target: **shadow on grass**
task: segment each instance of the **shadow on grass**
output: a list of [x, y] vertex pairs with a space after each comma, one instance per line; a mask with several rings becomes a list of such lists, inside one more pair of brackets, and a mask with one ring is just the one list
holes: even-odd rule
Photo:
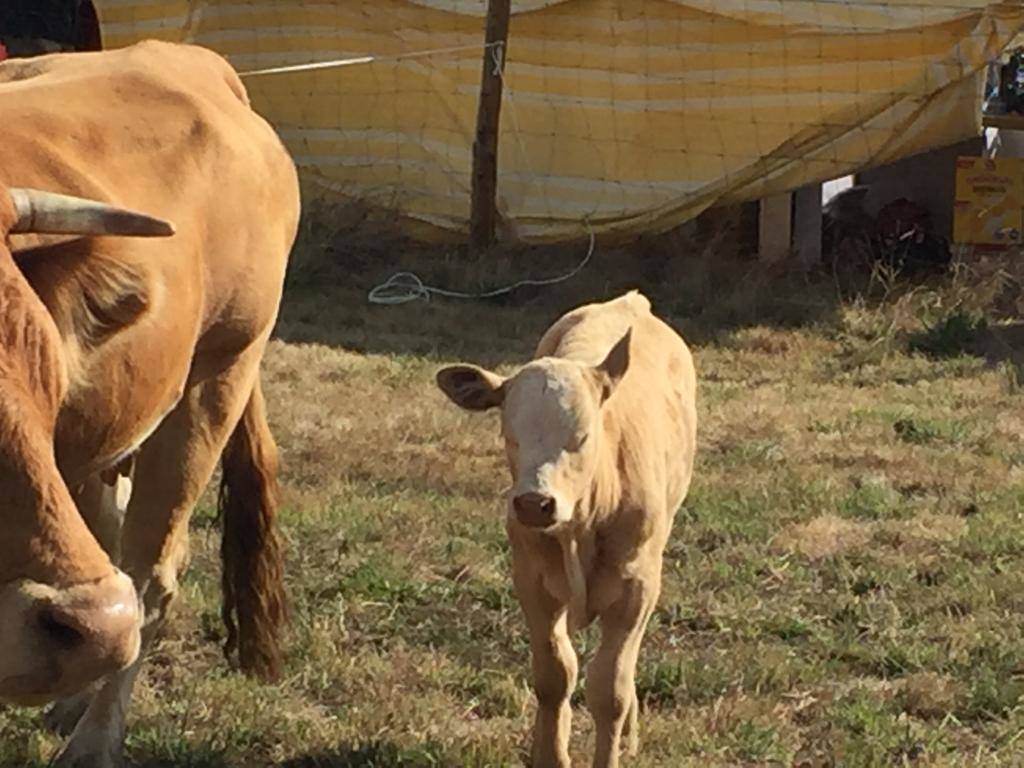
[[364, 745], [339, 747], [336, 751], [296, 757], [278, 764], [278, 768], [435, 768], [439, 766], [470, 765], [486, 765], [486, 762], [472, 761], [466, 763], [462, 756], [453, 754], [444, 746], [436, 743], [429, 742], [417, 747], [401, 747], [390, 741], [375, 741]]
[[1017, 322], [1008, 324], [992, 325], [979, 329], [976, 336], [971, 340], [968, 351], [983, 357], [990, 363], [995, 364], [1007, 361], [1018, 363], [1024, 363], [1024, 323]]
[[990, 324], [982, 314], [965, 312], [957, 310], [949, 314], [940, 321], [910, 336], [908, 348], [934, 359], [952, 358], [966, 355], [983, 358], [990, 367], [1003, 369], [1008, 378], [1011, 389], [1015, 391], [1024, 389], [1024, 323], [1018, 322]]
[[584, 303], [607, 300], [635, 288], [650, 297], [656, 313], [674, 325], [691, 342], [699, 346], [716, 340], [721, 334], [752, 325], [785, 328], [832, 322], [839, 302], [834, 284], [828, 275], [796, 275], [771, 269], [749, 257], [735, 224], [727, 220], [710, 232], [698, 222], [655, 237], [638, 237], [626, 245], [597, 242], [586, 266], [568, 280], [544, 286], [525, 286], [491, 299], [435, 298], [394, 305], [370, 304], [367, 294], [397, 272], [413, 272], [426, 284], [474, 294], [527, 279], [548, 279], [567, 274], [579, 266], [589, 250], [589, 241], [543, 246], [500, 246], [485, 256], [471, 257], [461, 245], [423, 244], [404, 238], [396, 227], [362, 221], [332, 224], [314, 209], [305, 223], [293, 255], [276, 335], [287, 342], [324, 344], [360, 352], [471, 360], [489, 366], [526, 360], [543, 331], [563, 313]]
[[[448, 747], [432, 742], [413, 747], [403, 747], [392, 742], [379, 740], [363, 744], [343, 744], [332, 750], [297, 756], [275, 764], [277, 768], [432, 768], [455, 765], [486, 765], [485, 761], [465, 763], [461, 755], [452, 754]], [[174, 750], [157, 750], [149, 755], [135, 750], [127, 764], [134, 768], [235, 768], [252, 765], [270, 765], [260, 759], [249, 763], [244, 754], [229, 756], [220, 751], [202, 747], [186, 748], [179, 744]]]

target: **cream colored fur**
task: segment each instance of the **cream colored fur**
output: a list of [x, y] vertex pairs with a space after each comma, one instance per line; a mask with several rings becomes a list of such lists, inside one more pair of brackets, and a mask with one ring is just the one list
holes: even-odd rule
[[638, 706], [634, 679], [641, 638], [660, 591], [662, 557], [675, 512], [689, 490], [696, 445], [695, 370], [683, 338], [652, 314], [648, 299], [634, 291], [610, 301], [581, 307], [560, 318], [542, 337], [533, 359], [507, 379], [471, 365], [453, 366], [438, 372], [438, 385], [456, 403], [470, 410], [502, 408], [502, 429], [512, 477], [507, 526], [512, 546], [514, 586], [530, 630], [535, 692], [539, 701], [531, 754], [534, 768], [569, 766], [570, 698], [578, 670], [570, 634], [598, 618], [603, 637], [587, 672], [587, 702], [596, 723], [595, 768], [617, 767], [623, 743], [631, 754], [638, 747]]

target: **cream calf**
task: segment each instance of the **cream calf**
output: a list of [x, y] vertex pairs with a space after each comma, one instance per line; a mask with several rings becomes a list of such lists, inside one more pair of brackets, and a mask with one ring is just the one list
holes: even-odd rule
[[617, 766], [623, 737], [630, 755], [638, 748], [635, 672], [642, 635], [659, 596], [663, 554], [675, 512], [687, 494], [693, 466], [696, 439], [695, 372], [687, 345], [669, 326], [651, 314], [649, 301], [635, 291], [611, 301], [577, 308], [557, 321], [542, 338], [533, 360], [507, 378], [471, 365], [448, 366], [437, 374], [438, 385], [453, 402], [473, 412], [500, 406], [502, 429], [512, 480], [506, 524], [512, 545], [514, 587], [529, 626], [534, 685], [538, 703], [532, 751], [534, 767], [569, 766], [570, 696], [576, 684], [577, 660], [569, 634], [600, 618], [601, 642], [587, 672], [586, 699], [596, 724], [595, 767]]

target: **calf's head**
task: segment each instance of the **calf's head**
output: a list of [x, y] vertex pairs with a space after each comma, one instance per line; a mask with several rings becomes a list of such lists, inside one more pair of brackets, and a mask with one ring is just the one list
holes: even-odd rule
[[532, 361], [507, 378], [474, 365], [458, 365], [445, 368], [437, 373], [437, 385], [456, 404], [468, 410], [479, 411], [500, 407], [502, 412], [502, 432], [513, 483], [509, 497], [511, 514], [524, 526], [547, 530], [571, 521], [578, 506], [589, 492], [597, 469], [604, 431], [602, 410], [629, 367], [631, 333], [627, 332], [598, 365], [588, 365], [573, 360], [551, 357]]
[[16, 265], [7, 244], [7, 235], [17, 233], [166, 235], [174, 231], [167, 223], [98, 203], [26, 190], [0, 189], [0, 700], [33, 705], [73, 693], [100, 677], [130, 664], [138, 654], [140, 622], [138, 600], [131, 579], [114, 567], [81, 518], [57, 468], [53, 439], [58, 410], [68, 384], [61, 340], [49, 314]]

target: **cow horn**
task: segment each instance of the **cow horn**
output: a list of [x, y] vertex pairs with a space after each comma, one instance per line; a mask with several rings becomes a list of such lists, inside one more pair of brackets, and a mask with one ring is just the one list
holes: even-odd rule
[[17, 218], [9, 233], [61, 234], [160, 237], [174, 235], [175, 229], [171, 223], [140, 213], [118, 208], [101, 202], [26, 188], [10, 188], [8, 192], [13, 202]]

